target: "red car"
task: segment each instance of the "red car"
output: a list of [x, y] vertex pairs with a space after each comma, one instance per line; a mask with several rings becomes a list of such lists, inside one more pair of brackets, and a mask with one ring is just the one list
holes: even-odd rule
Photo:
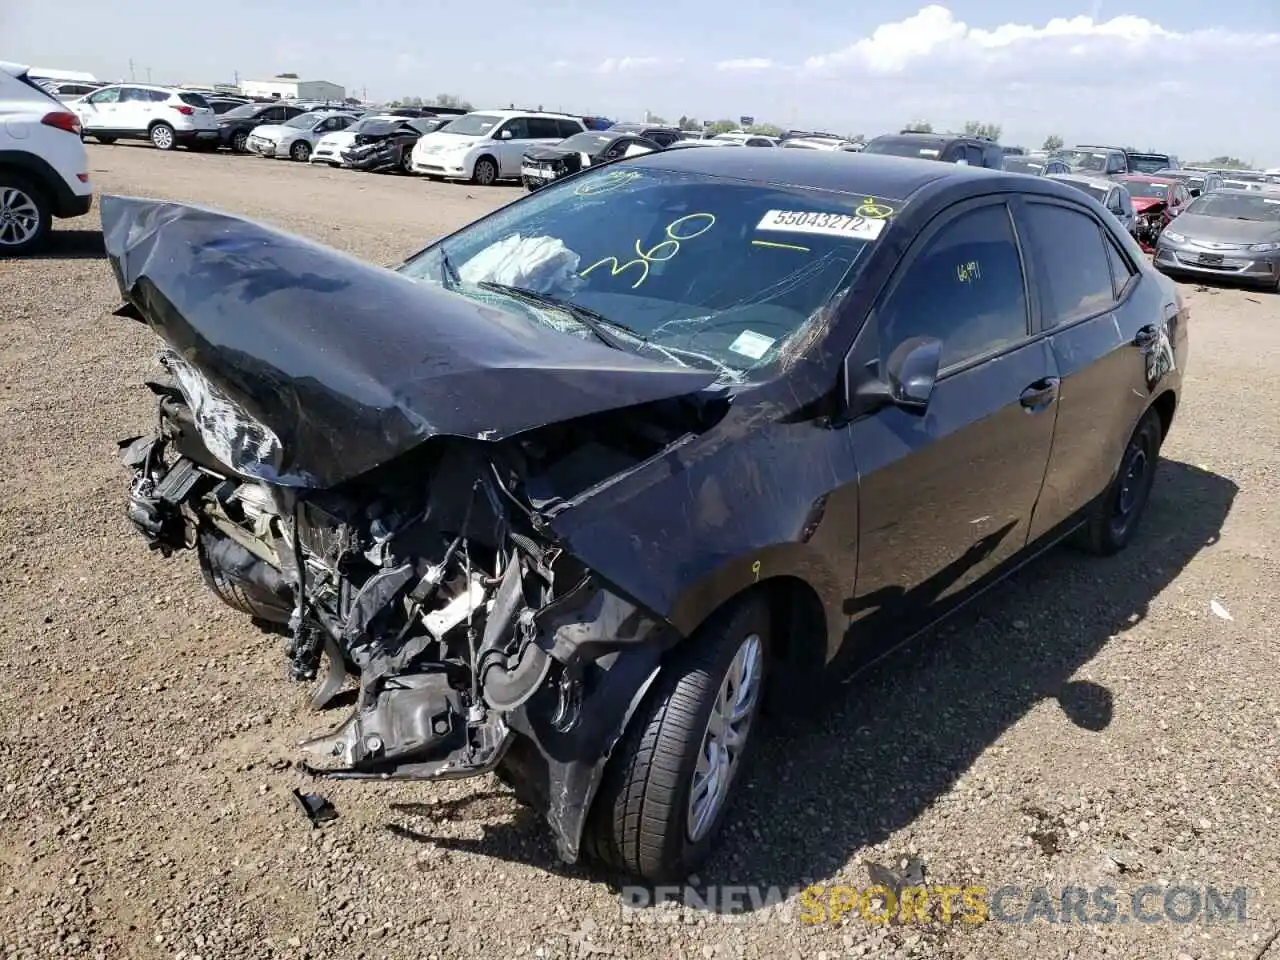
[[1192, 199], [1185, 184], [1175, 179], [1151, 175], [1131, 174], [1113, 178], [1125, 185], [1131, 196], [1137, 219], [1135, 235], [1146, 252], [1153, 252], [1159, 235], [1172, 219], [1180, 214]]

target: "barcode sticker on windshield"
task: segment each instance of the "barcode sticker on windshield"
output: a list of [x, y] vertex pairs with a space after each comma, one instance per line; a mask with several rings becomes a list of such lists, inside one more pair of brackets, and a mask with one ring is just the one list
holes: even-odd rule
[[729, 350], [754, 360], [759, 360], [766, 354], [775, 341], [774, 339], [750, 330], [743, 330], [739, 335], [729, 346]]
[[761, 218], [756, 230], [835, 236], [866, 240], [875, 240], [883, 230], [886, 222], [882, 219], [870, 219], [849, 214], [775, 210], [770, 210]]

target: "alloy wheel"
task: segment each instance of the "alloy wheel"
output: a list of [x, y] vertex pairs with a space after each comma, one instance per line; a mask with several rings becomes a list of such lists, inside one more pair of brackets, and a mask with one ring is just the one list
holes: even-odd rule
[[39, 230], [41, 218], [39, 210], [34, 199], [18, 187], [0, 187], [0, 246], [18, 247], [30, 242]]
[[154, 146], [159, 149], [163, 150], [167, 150], [172, 148], [174, 144], [174, 132], [166, 125], [160, 124], [153, 128], [151, 132], [151, 139]]
[[704, 837], [716, 822], [727, 798], [760, 703], [764, 662], [764, 648], [759, 634], [751, 634], [742, 641], [722, 681], [710, 713], [692, 777], [687, 818], [687, 832], [690, 841], [695, 843]]

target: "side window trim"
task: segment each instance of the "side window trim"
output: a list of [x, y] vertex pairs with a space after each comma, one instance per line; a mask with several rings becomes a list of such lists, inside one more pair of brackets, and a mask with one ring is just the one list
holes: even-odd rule
[[[1131, 271], [1131, 278], [1119, 297], [1115, 297], [1113, 279], [1113, 300], [1106, 308], [1050, 327], [1044, 327], [1042, 318], [1037, 315], [1037, 329], [1032, 339], [1051, 335], [1112, 312], [1132, 295], [1142, 274], [1123, 244], [1117, 242], [1111, 230], [1096, 217], [1087, 207], [1056, 197], [1038, 195], [1031, 202], [1038, 205], [1056, 206], [1086, 215], [1100, 232], [1100, 238], [1104, 244], [1111, 244]], [[1040, 263], [1032, 252], [1033, 273], [1039, 271]], [[1109, 272], [1112, 266], [1108, 257]]]
[[[1021, 200], [1016, 194], [989, 194], [963, 199], [941, 210], [919, 232], [882, 287], [867, 317], [864, 329], [873, 334], [875, 344], [879, 341], [879, 315], [883, 306], [894, 293], [907, 273], [940, 233], [959, 218], [977, 210], [990, 206], [1002, 206], [1008, 219], [1022, 273], [1025, 316], [1023, 337], [1016, 341], [955, 362], [940, 369], [938, 375], [939, 381], [1022, 347], [1038, 338], [1038, 310], [1034, 287], [1031, 283], [1030, 262], [1018, 229], [1018, 221], [1013, 209]], [[855, 341], [849, 352], [851, 357], [860, 345]]]

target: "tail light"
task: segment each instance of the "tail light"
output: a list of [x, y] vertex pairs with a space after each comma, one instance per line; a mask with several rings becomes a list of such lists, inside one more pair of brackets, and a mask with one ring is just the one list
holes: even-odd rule
[[80, 122], [77, 116], [73, 113], [65, 111], [57, 111], [48, 113], [42, 117], [41, 123], [79, 136], [82, 132]]
[[181, 114], [185, 116], [189, 116], [193, 115], [194, 111], [192, 107], [184, 105], [172, 105], [172, 109], [174, 109]]

